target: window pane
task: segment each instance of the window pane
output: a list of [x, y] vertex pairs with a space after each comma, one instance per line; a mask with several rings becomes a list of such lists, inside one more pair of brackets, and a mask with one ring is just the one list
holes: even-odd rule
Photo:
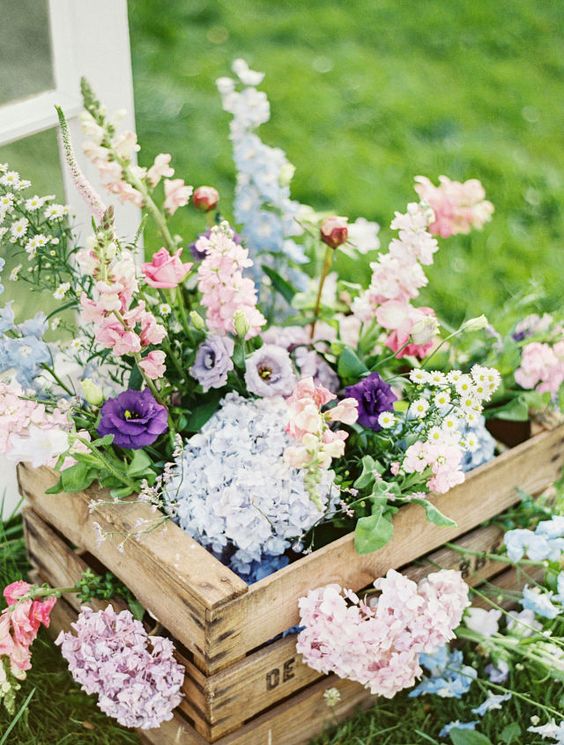
[[4, 0], [1, 4], [0, 39], [0, 105], [15, 100], [21, 99], [54, 87], [51, 59], [50, 39], [47, 0]]
[[[19, 172], [22, 178], [30, 180], [32, 184], [25, 192], [26, 196], [53, 194], [57, 202], [64, 203], [64, 190], [58, 152], [56, 130], [49, 130], [0, 148], [0, 163], [8, 163], [11, 169]], [[21, 320], [30, 316], [40, 309], [47, 312], [56, 304], [55, 300], [44, 294], [33, 293], [27, 290], [25, 283], [9, 281], [10, 271], [19, 263], [23, 263], [21, 257], [10, 256], [10, 243], [5, 240], [0, 243], [0, 255], [7, 261], [2, 274], [2, 282], [6, 290], [0, 297], [0, 305], [13, 300], [16, 317]]]

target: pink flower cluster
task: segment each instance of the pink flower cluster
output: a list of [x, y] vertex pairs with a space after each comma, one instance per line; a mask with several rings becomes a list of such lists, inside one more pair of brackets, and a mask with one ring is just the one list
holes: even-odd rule
[[485, 199], [485, 191], [479, 180], [471, 179], [464, 182], [451, 181], [447, 176], [439, 176], [439, 186], [434, 186], [427, 177], [417, 176], [415, 189], [421, 200], [430, 205], [434, 213], [434, 219], [429, 227], [430, 233], [446, 238], [460, 233], [467, 234], [473, 229], [480, 229], [490, 220], [494, 210], [493, 204]]
[[363, 322], [369, 322], [375, 318], [380, 326], [389, 331], [385, 344], [400, 357], [407, 355], [424, 357], [432, 346], [438, 326], [432, 308], [415, 308], [410, 301], [417, 297], [421, 288], [428, 283], [422, 265], [430, 265], [433, 261], [433, 255], [438, 249], [438, 244], [428, 231], [429, 212], [420, 205], [411, 203], [405, 214], [396, 213], [390, 227], [399, 231], [398, 238], [392, 239], [387, 253], [382, 254], [371, 266], [373, 272], [369, 288], [353, 302], [353, 314]]
[[83, 608], [76, 622], [72, 626], [76, 633], [68, 632], [60, 634], [56, 641], [69, 665], [69, 669], [75, 681], [80, 684], [86, 693], [98, 695], [98, 706], [105, 714], [114, 718], [123, 726], [145, 729], [156, 728], [163, 722], [171, 719], [173, 709], [180, 703], [182, 696], [180, 691], [184, 678], [184, 669], [174, 658], [174, 646], [170, 640], [157, 636], [148, 636], [141, 622], [133, 619], [131, 613], [125, 610], [118, 613], [109, 605], [105, 610], [96, 612], [89, 608]]
[[36, 638], [41, 624], [49, 628], [50, 614], [56, 602], [56, 597], [49, 597], [45, 600], [21, 599], [35, 587], [25, 581], [19, 580], [7, 586], [3, 592], [7, 605], [0, 615], [0, 657], [4, 656], [8, 658], [11, 673], [17, 678], [21, 679], [25, 677], [25, 672], [31, 668], [31, 647]]
[[520, 366], [515, 372], [515, 380], [522, 387], [526, 389], [535, 389], [541, 392], [548, 392], [556, 394], [564, 381], [564, 341], [559, 341], [552, 346], [547, 343], [533, 342], [523, 347]]
[[59, 456], [69, 448], [69, 438], [68, 433], [70, 426], [67, 414], [62, 405], [48, 412], [44, 404], [25, 398], [23, 390], [16, 384], [8, 384], [0, 381], [0, 454], [5, 455], [9, 460], [17, 462], [21, 461], [30, 462], [33, 467], [45, 465], [53, 466]]
[[385, 577], [374, 581], [374, 587], [381, 593], [368, 604], [354, 593], [335, 584], [313, 590], [299, 601], [300, 625], [305, 627], [298, 636], [297, 649], [309, 666], [325, 674], [330, 673], [361, 683], [374, 694], [390, 698], [400, 691], [412, 685], [422, 673], [418, 660], [421, 653], [432, 653], [455, 636], [453, 631], [460, 623], [465, 608], [469, 605], [468, 589], [459, 572], [444, 570], [431, 574], [417, 585], [393, 569]]
[[285, 429], [292, 437], [300, 441], [300, 445], [286, 447], [283, 458], [291, 467], [304, 468], [328, 469], [333, 458], [340, 458], [343, 454], [348, 433], [342, 430], [331, 429], [330, 424], [337, 422], [352, 424], [358, 419], [358, 402], [353, 398], [345, 398], [328, 410], [322, 411], [323, 407], [337, 397], [322, 385], [316, 385], [311, 377], [300, 379], [293, 392], [286, 400], [288, 408], [288, 423]]
[[430, 490], [436, 493], [445, 493], [455, 486], [464, 482], [465, 475], [462, 469], [462, 461], [464, 454], [459, 442], [459, 437], [448, 432], [442, 432], [438, 440], [417, 441], [406, 450], [405, 457], [402, 464], [402, 470], [406, 473], [420, 473], [430, 466], [432, 475], [427, 484]]
[[223, 334], [236, 332], [233, 324], [235, 313], [243, 314], [249, 328], [247, 339], [257, 335], [266, 320], [257, 307], [257, 294], [253, 280], [243, 276], [244, 269], [251, 267], [253, 263], [248, 254], [248, 250], [233, 240], [233, 232], [226, 222], [212, 228], [208, 237], [202, 236], [197, 243], [197, 250], [206, 254], [198, 269], [198, 287], [202, 297], [201, 301], [207, 312], [206, 316], [208, 328], [215, 333]]
[[[113, 257], [100, 256], [95, 250], [82, 252], [78, 259], [84, 271], [87, 267], [97, 280], [94, 286], [92, 299], [83, 293], [80, 301], [83, 321], [94, 324], [96, 341], [105, 348], [112, 349], [117, 356], [139, 354], [144, 348], [161, 343], [166, 334], [166, 330], [146, 308], [143, 300], [132, 307], [132, 302], [138, 289], [134, 259], [129, 251], [118, 252], [114, 245], [110, 244], [112, 252], [117, 254]], [[161, 350], [153, 350], [138, 364], [150, 378], [161, 377], [165, 369], [164, 363], [165, 355]], [[110, 247], [106, 246], [103, 250], [107, 252]]]

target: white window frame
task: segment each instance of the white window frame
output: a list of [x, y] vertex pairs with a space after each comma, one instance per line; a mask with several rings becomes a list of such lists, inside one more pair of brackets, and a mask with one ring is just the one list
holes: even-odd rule
[[[126, 114], [121, 123], [122, 128], [135, 130], [133, 89], [127, 9], [127, 0], [49, 0], [48, 4], [54, 88], [35, 95], [0, 106], [0, 146], [17, 141], [57, 126], [58, 122], [54, 106], [59, 104], [66, 115], [80, 165], [86, 176], [99, 190], [106, 204], [117, 204], [102, 188], [95, 169], [84, 157], [80, 147], [81, 136], [78, 116], [82, 109], [80, 90], [80, 77], [85, 76], [109, 111], [125, 110]], [[75, 216], [77, 233], [84, 237], [90, 226], [91, 215], [75, 190], [64, 163], [62, 148], [59, 143], [59, 150], [66, 200]], [[4, 514], [8, 515], [19, 501], [14, 466], [0, 458], [0, 498], [5, 497]], [[139, 210], [130, 204], [116, 211], [117, 228], [120, 234], [132, 237], [138, 228], [140, 217]]]

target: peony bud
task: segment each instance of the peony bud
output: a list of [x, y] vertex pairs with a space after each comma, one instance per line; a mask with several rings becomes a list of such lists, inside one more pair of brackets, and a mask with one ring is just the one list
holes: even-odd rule
[[468, 331], [478, 331], [487, 328], [489, 324], [488, 320], [485, 315], [480, 315], [480, 316], [466, 320], [461, 326], [461, 330]]
[[344, 217], [333, 216], [325, 218], [321, 223], [320, 228], [320, 236], [322, 241], [327, 245], [334, 249], [335, 249], [346, 242], [348, 238], [348, 229], [347, 225], [348, 219]]
[[196, 188], [193, 194], [192, 199], [194, 206], [201, 211], [207, 212], [216, 208], [219, 202], [219, 193], [214, 187], [208, 186], [201, 186]]
[[195, 311], [191, 311], [189, 315], [191, 321], [195, 328], [200, 331], [204, 331], [206, 327], [203, 318]]
[[81, 382], [81, 386], [85, 400], [92, 406], [98, 408], [104, 403], [104, 397], [102, 389], [90, 379], [86, 379]]
[[249, 332], [250, 326], [246, 315], [243, 310], [239, 309], [240, 310], [235, 311], [233, 318], [233, 326], [236, 333], [240, 338], [244, 339]]

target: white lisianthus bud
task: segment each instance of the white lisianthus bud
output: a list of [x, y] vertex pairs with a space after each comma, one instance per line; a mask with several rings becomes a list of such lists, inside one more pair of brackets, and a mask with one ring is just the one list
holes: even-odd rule
[[411, 340], [417, 345], [425, 345], [432, 341], [438, 332], [439, 326], [437, 319], [434, 315], [422, 315], [414, 324], [411, 331]]
[[90, 379], [84, 379], [81, 383], [82, 392], [86, 401], [91, 405], [95, 407], [100, 407], [104, 401], [104, 397], [102, 389]]
[[480, 315], [480, 316], [466, 320], [461, 326], [461, 330], [468, 331], [478, 331], [487, 328], [489, 322], [485, 315]]
[[240, 338], [244, 339], [249, 331], [250, 327], [248, 320], [244, 311], [240, 309], [235, 312], [233, 318], [233, 326], [236, 333]]

